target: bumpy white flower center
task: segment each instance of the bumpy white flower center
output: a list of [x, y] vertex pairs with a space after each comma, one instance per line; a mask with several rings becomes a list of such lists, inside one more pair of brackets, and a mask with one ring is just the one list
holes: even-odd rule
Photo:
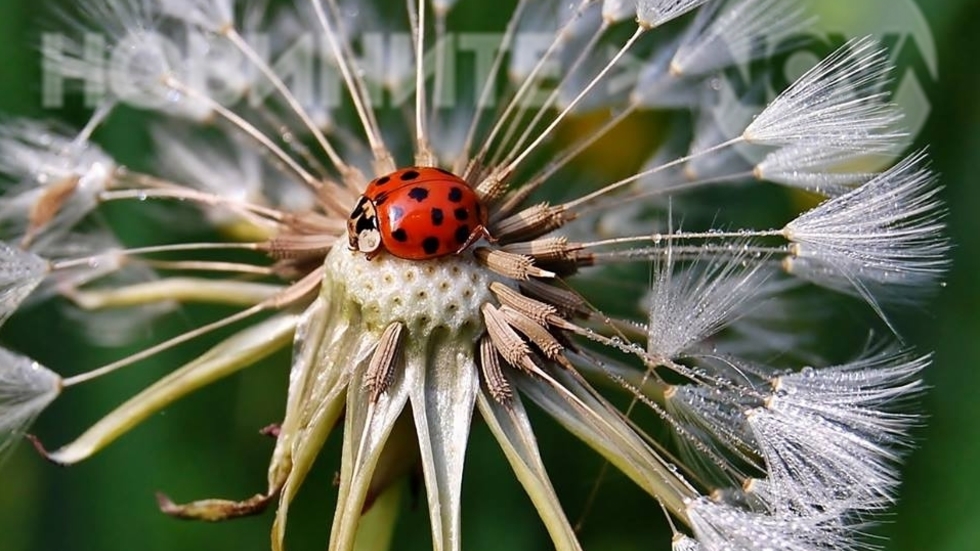
[[369, 331], [381, 331], [391, 323], [398, 322], [403, 323], [411, 338], [426, 338], [435, 330], [447, 330], [459, 338], [477, 338], [484, 328], [479, 307], [492, 298], [489, 285], [500, 278], [480, 265], [468, 254], [449, 256], [431, 260], [404, 260], [385, 253], [369, 261], [363, 253], [352, 251], [342, 245], [332, 248], [325, 261], [325, 283], [334, 286], [329, 290], [332, 301], [342, 297], [358, 310], [363, 324]]

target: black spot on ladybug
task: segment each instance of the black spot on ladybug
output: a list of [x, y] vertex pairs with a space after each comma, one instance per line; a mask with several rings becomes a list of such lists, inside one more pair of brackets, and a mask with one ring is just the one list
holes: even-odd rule
[[409, 197], [421, 203], [423, 201], [428, 198], [429, 192], [425, 188], [419, 187], [415, 187], [410, 190], [408, 194]]
[[454, 234], [454, 237], [458, 244], [462, 245], [466, 243], [469, 238], [471, 233], [469, 226], [464, 224], [458, 227]]
[[431, 211], [431, 221], [434, 226], [439, 226], [443, 224], [444, 218], [444, 214], [442, 210], [438, 208], [433, 208]]
[[454, 210], [454, 216], [457, 221], [466, 221], [469, 217], [469, 213], [467, 209], [463, 207], [459, 207]]
[[403, 228], [399, 228], [392, 232], [392, 236], [396, 241], [404, 243], [408, 238], [407, 232]]
[[390, 182], [390, 176], [384, 176], [375, 181], [375, 185], [384, 185]]
[[439, 239], [433, 236], [430, 236], [425, 238], [422, 242], [422, 248], [425, 253], [430, 255], [434, 254], [438, 251], [439, 247]]
[[462, 200], [463, 194], [461, 189], [457, 187], [454, 187], [449, 190], [448, 199], [452, 202], [458, 202]]
[[389, 214], [389, 221], [396, 222], [402, 218], [404, 214], [404, 209], [396, 205], [391, 205], [388, 210]]
[[376, 196], [374, 200], [375, 205], [378, 206], [382, 205], [386, 202], [389, 197], [389, 193], [385, 192], [386, 193], [381, 193]]
[[405, 181], [409, 181], [417, 179], [421, 174], [417, 171], [413, 170], [409, 170], [404, 172], [399, 176], [400, 180]]

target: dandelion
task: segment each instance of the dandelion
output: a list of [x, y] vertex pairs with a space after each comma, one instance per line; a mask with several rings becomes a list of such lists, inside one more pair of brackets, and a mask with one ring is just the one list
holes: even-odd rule
[[[947, 263], [942, 204], [924, 152], [915, 153], [878, 174], [863, 159], [894, 160], [905, 141], [899, 109], [887, 100], [887, 54], [871, 39], [849, 41], [761, 109], [735, 124], [716, 118], [734, 98], [717, 93], [717, 72], [762, 57], [767, 39], [784, 49], [812, 19], [794, 0], [669, 0], [550, 2], [519, 0], [470, 101], [440, 103], [453, 74], [442, 47], [456, 1], [409, 2], [405, 17], [391, 17], [392, 6], [321, 0], [284, 5], [223, 0], [85, 0], [77, 27], [104, 34], [110, 64], [108, 97], [79, 133], [22, 120], [0, 128], [0, 170], [11, 183], [0, 200], [0, 321], [49, 297], [60, 296], [91, 319], [123, 321], [100, 341], [130, 342], [130, 330], [191, 301], [232, 306], [239, 310], [91, 370], [63, 377], [18, 353], [0, 349], [0, 453], [5, 453], [54, 398], [175, 347], [233, 329], [225, 339], [121, 404], [72, 442], [40, 453], [63, 466], [86, 460], [162, 407], [291, 346], [292, 361], [282, 420], [266, 431], [276, 439], [265, 490], [245, 500], [209, 499], [180, 504], [158, 495], [163, 512], [186, 519], [223, 520], [257, 513], [276, 502], [271, 548], [283, 549], [289, 508], [328, 438], [342, 439], [342, 455], [329, 548], [348, 551], [367, 538], [390, 540], [398, 502], [389, 498], [406, 473], [421, 471], [435, 550], [460, 550], [463, 461], [475, 418], [488, 425], [558, 550], [581, 548], [542, 460], [525, 404], [535, 404], [650, 495], [650, 512], [664, 514], [674, 533], [672, 549], [691, 551], [861, 549], [866, 525], [895, 499], [897, 469], [917, 418], [904, 407], [923, 389], [918, 377], [931, 358], [878, 343], [840, 363], [811, 332], [817, 311], [805, 302], [834, 293], [856, 296], [890, 328], [893, 309], [918, 301], [941, 280]], [[614, 141], [618, 126], [642, 108], [693, 108], [698, 118], [688, 150], [671, 157], [677, 140], [654, 153], [644, 168], [610, 183], [581, 172], [575, 161], [592, 146]], [[98, 212], [116, 202], [194, 205], [169, 219], [213, 226], [226, 240], [124, 244]], [[819, 204], [775, 228], [750, 228], [731, 205], [693, 206], [720, 188], [773, 183], [812, 193]], [[151, 111], [157, 171], [125, 166], [94, 142], [94, 132], [125, 104]], [[648, 292], [625, 297], [635, 312], [600, 311], [589, 285], [627, 262], [650, 270]], [[83, 49], [70, 49], [51, 64], [66, 76], [101, 68]], [[606, 122], [561, 147], [580, 114], [605, 112]], [[627, 62], [647, 55], [628, 90], [608, 86]], [[372, 29], [383, 29], [394, 46], [374, 64], [369, 59]], [[622, 394], [655, 415], [640, 423], [611, 397]], [[297, 72], [274, 60], [299, 52], [314, 63]], [[532, 55], [520, 45], [531, 31], [549, 39]], [[324, 50], [291, 48], [296, 35], [314, 37]], [[314, 64], [335, 78], [310, 87]], [[342, 92], [339, 109], [331, 109], [330, 81]], [[568, 185], [576, 176], [590, 180], [586, 189]], [[381, 105], [383, 97], [408, 99], [404, 104]]]

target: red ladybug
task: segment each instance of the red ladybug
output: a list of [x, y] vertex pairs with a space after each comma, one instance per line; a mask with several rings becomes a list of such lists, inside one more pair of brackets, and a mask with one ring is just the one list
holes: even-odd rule
[[396, 257], [415, 260], [429, 259], [460, 253], [481, 237], [490, 237], [486, 230], [487, 213], [474, 191], [459, 177], [443, 169], [427, 167], [409, 167], [373, 180], [359, 199], [348, 220], [349, 248], [365, 253], [370, 261], [383, 249]]

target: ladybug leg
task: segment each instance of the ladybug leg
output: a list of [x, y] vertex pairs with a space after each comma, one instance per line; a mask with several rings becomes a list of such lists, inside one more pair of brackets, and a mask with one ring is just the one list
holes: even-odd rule
[[487, 241], [493, 244], [497, 244], [498, 240], [497, 238], [490, 234], [489, 229], [485, 226], [481, 225], [478, 230]]
[[474, 243], [481, 238], [485, 238], [492, 243], [496, 243], [497, 239], [491, 236], [485, 226], [480, 225], [471, 232], [465, 243], [458, 248], [453, 254], [460, 254]]

